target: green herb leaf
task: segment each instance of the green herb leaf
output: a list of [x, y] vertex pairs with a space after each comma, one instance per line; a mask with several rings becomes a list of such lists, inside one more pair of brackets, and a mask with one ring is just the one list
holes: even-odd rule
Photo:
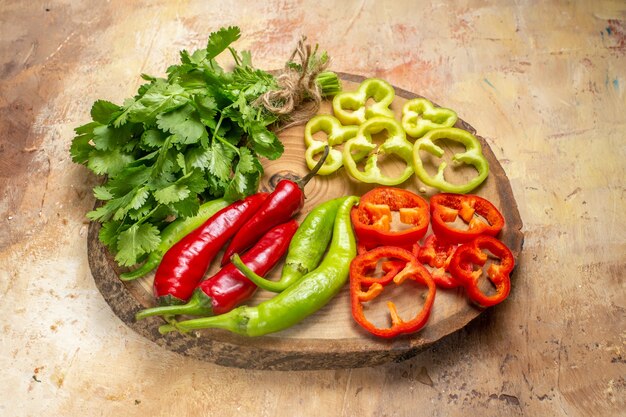
[[124, 231], [120, 233], [117, 242], [117, 246], [118, 252], [115, 258], [117, 262], [121, 265], [129, 266], [137, 263], [139, 257], [144, 254], [152, 251], [157, 248], [161, 240], [159, 229], [152, 224], [146, 223], [144, 224], [134, 224]]

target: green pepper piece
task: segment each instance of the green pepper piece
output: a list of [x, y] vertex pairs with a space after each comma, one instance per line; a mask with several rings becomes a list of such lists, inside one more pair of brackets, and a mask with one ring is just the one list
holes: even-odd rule
[[[389, 83], [381, 79], [375, 78], [370, 78], [363, 81], [355, 92], [343, 92], [335, 96], [332, 103], [334, 116], [345, 125], [358, 125], [363, 123], [368, 119], [380, 116], [394, 118], [394, 113], [389, 107], [393, 101], [395, 96], [395, 90]], [[367, 102], [370, 97], [375, 102], [369, 106]]]
[[[416, 174], [421, 181], [425, 184], [445, 192], [463, 194], [470, 192], [485, 180], [489, 171], [489, 165], [487, 160], [482, 153], [482, 148], [480, 143], [474, 135], [464, 130], [457, 128], [443, 128], [432, 130], [415, 142], [413, 150], [413, 162]], [[463, 144], [466, 148], [464, 152], [454, 154], [452, 158], [452, 162], [459, 162], [473, 165], [479, 174], [466, 183], [462, 184], [454, 184], [449, 182], [445, 179], [444, 172], [447, 164], [444, 160], [438, 167], [438, 171], [433, 177], [425, 170], [422, 159], [420, 157], [420, 149], [440, 158], [444, 155], [444, 150], [434, 143], [444, 139], [448, 139]]]
[[303, 277], [296, 283], [274, 297], [254, 307], [242, 306], [222, 315], [189, 320], [160, 326], [158, 332], [165, 333], [177, 330], [181, 332], [209, 328], [221, 328], [241, 335], [254, 337], [280, 331], [295, 325], [325, 306], [333, 297], [337, 295], [348, 279], [350, 263], [356, 255], [356, 243], [350, 220], [351, 209], [360, 199], [355, 196], [349, 196], [340, 205], [334, 222], [332, 239], [328, 252], [319, 267]]
[[429, 131], [437, 128], [452, 127], [456, 122], [458, 118], [456, 113], [450, 109], [440, 107], [436, 107], [428, 100], [424, 98], [418, 98], [407, 101], [403, 107], [402, 114], [402, 126], [407, 134], [415, 138], [420, 138]]
[[[330, 149], [327, 159], [318, 172], [318, 175], [328, 175], [338, 170], [343, 164], [341, 151], [331, 147], [342, 144], [347, 140], [355, 136], [358, 130], [358, 126], [342, 126], [340, 121], [333, 116], [332, 115], [318, 115], [309, 120], [305, 127], [304, 138], [306, 147], [305, 158], [308, 168], [313, 169], [318, 162], [314, 159], [315, 155], [323, 153], [325, 145], [328, 144]], [[321, 131], [325, 132], [327, 136], [327, 141], [320, 141], [313, 138], [314, 134]], [[362, 155], [361, 158], [367, 155]]]
[[[356, 137], [346, 142], [343, 151], [343, 160], [347, 171], [354, 178], [367, 183], [376, 183], [389, 186], [397, 185], [407, 180], [413, 173], [412, 151], [413, 146], [406, 138], [404, 131], [399, 123], [395, 119], [383, 117], [376, 117], [368, 120], [360, 126]], [[401, 157], [406, 163], [406, 167], [401, 175], [394, 177], [383, 175], [377, 164], [379, 153], [388, 154], [395, 154]], [[362, 152], [370, 152], [363, 171], [359, 170], [354, 155]], [[372, 142], [372, 135], [383, 131], [387, 131], [388, 137], [376, 151], [377, 145]]]
[[280, 280], [276, 281], [267, 280], [245, 266], [239, 256], [236, 253], [230, 261], [240, 270], [246, 270], [246, 276], [260, 288], [274, 292], [281, 292], [317, 267], [325, 253], [332, 236], [332, 230], [339, 205], [348, 197], [340, 197], [318, 205], [307, 215], [292, 238], [285, 261]]

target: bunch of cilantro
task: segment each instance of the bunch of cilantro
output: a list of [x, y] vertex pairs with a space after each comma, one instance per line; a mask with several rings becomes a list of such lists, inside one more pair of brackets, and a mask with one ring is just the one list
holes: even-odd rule
[[[283, 145], [270, 128], [279, 118], [263, 107], [254, 105], [255, 100], [263, 94], [278, 87], [275, 76], [252, 66], [250, 51], [244, 51], [240, 54], [229, 45], [241, 37], [238, 27], [221, 28], [209, 36], [207, 47], [194, 52], [180, 51], [181, 63], [167, 68], [167, 79], [141, 75], [147, 82], [139, 87], [137, 94], [120, 105], [103, 100], [96, 101], [90, 111], [93, 121], [77, 128], [70, 150], [73, 161], [85, 165], [96, 174], [105, 176], [105, 182], [93, 189], [94, 197], [102, 203], [86, 215], [90, 220], [102, 223], [99, 238], [115, 255], [119, 265], [131, 266], [139, 262], [159, 245], [161, 232], [172, 218], [184, 218], [197, 214], [201, 202], [222, 197], [232, 202], [256, 192], [263, 170], [259, 158], [277, 159], [283, 152]], [[234, 68], [227, 72], [214, 59], [228, 49], [234, 60]], [[337, 77], [327, 85], [339, 90]], [[325, 53], [321, 59], [328, 59]]]

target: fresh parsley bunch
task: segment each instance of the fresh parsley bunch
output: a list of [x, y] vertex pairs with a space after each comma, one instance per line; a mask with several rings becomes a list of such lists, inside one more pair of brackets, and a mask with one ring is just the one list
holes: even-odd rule
[[[137, 94], [120, 106], [104, 100], [97, 100], [90, 111], [93, 121], [77, 128], [70, 150], [73, 161], [85, 165], [96, 174], [106, 176], [104, 183], [94, 188], [94, 196], [103, 203], [86, 215], [90, 220], [103, 223], [98, 238], [114, 253], [119, 264], [129, 266], [139, 262], [159, 245], [161, 231], [171, 219], [196, 215], [202, 201], [221, 197], [234, 201], [256, 192], [263, 169], [258, 157], [277, 159], [283, 152], [283, 145], [270, 128], [280, 117], [254, 102], [265, 93], [279, 88], [275, 76], [253, 67], [250, 52], [244, 51], [240, 54], [229, 45], [240, 38], [240, 28], [229, 26], [211, 34], [206, 48], [194, 52], [180, 51], [181, 63], [167, 68], [167, 79], [141, 75], [147, 82], [139, 87]], [[234, 60], [234, 68], [229, 72], [218, 65], [215, 58], [228, 48]], [[323, 82], [332, 89], [339, 89], [338, 79], [329, 80]], [[328, 60], [324, 53], [321, 59]]]

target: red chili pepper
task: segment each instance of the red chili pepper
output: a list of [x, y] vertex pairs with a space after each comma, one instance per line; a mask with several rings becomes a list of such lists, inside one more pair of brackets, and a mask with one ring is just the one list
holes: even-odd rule
[[[463, 243], [468, 242], [480, 235], [496, 236], [504, 226], [505, 221], [503, 216], [493, 204], [487, 200], [476, 195], [468, 195], [447, 193], [435, 194], [430, 200], [432, 230], [440, 239], [455, 243]], [[459, 216], [468, 227], [464, 229], [453, 225]]]
[[287, 221], [301, 210], [304, 204], [304, 187], [319, 170], [328, 156], [329, 148], [326, 145], [324, 153], [314, 168], [304, 177], [298, 181], [293, 181], [284, 179], [279, 182], [275, 189], [253, 217], [249, 221], [245, 223], [233, 238], [226, 250], [223, 256], [221, 263], [223, 265], [227, 264], [234, 253], [241, 253], [253, 244], [261, 236], [268, 230], [277, 225]]
[[[352, 315], [359, 325], [374, 335], [383, 338], [390, 338], [403, 334], [412, 333], [422, 329], [428, 320], [435, 298], [436, 286], [427, 269], [419, 263], [411, 252], [401, 248], [390, 246], [381, 246], [358, 256], [352, 261], [350, 269], [350, 291], [352, 310]], [[403, 321], [398, 314], [395, 304], [391, 301], [387, 302], [391, 318], [391, 328], [378, 328], [365, 317], [363, 302], [369, 302], [382, 293], [385, 286], [393, 282], [397, 285], [401, 285], [406, 279], [410, 279], [428, 287], [428, 293], [421, 311], [412, 319], [408, 321]], [[403, 269], [392, 275], [389, 271], [382, 278], [368, 277], [367, 274], [376, 263], [384, 259], [392, 265], [400, 260], [404, 265]]]
[[[499, 240], [490, 236], [483, 235], [478, 237], [471, 242], [458, 247], [450, 262], [449, 269], [453, 276], [464, 286], [469, 298], [480, 306], [485, 307], [496, 305], [508, 297], [510, 290], [510, 274], [515, 264], [514, 258], [510, 250]], [[483, 268], [490, 256], [482, 250], [486, 250], [492, 255], [499, 258], [499, 263], [492, 262], [487, 269], [487, 277], [494, 284], [496, 292], [492, 295], [485, 294], [479, 287], [479, 281], [483, 274]], [[481, 266], [478, 270], [474, 271], [474, 265]]]
[[427, 265], [433, 268], [430, 273], [437, 286], [442, 288], [449, 289], [458, 287], [461, 285], [448, 271], [448, 267], [453, 254], [454, 254], [458, 245], [447, 241], [443, 241], [433, 234], [427, 237], [423, 245], [415, 244], [413, 253], [422, 264]]
[[[140, 311], [136, 315], [137, 320], [157, 315], [180, 315], [178, 314], [208, 316], [226, 313], [245, 300], [252, 296], [257, 288], [252, 282], [231, 263], [229, 263], [214, 275], [198, 285], [187, 304], [157, 307]], [[258, 275], [263, 276], [269, 272], [278, 262], [287, 250], [293, 236], [298, 228], [298, 224], [294, 219], [276, 227], [268, 232], [248, 251], [241, 256], [242, 261]]]
[[187, 301], [206, 272], [212, 260], [220, 250], [245, 222], [251, 218], [268, 197], [268, 193], [258, 193], [236, 202], [219, 211], [199, 227], [179, 241], [166, 252], [156, 272], [153, 287], [155, 296], [160, 305], [180, 304]]
[[[410, 247], [424, 236], [428, 228], [430, 219], [428, 204], [424, 198], [407, 190], [391, 187], [377, 187], [362, 196], [358, 207], [352, 208], [351, 219], [360, 245], [369, 249], [379, 246], [389, 246]], [[398, 230], [391, 230], [392, 212], [399, 212], [400, 221], [409, 227]]]

